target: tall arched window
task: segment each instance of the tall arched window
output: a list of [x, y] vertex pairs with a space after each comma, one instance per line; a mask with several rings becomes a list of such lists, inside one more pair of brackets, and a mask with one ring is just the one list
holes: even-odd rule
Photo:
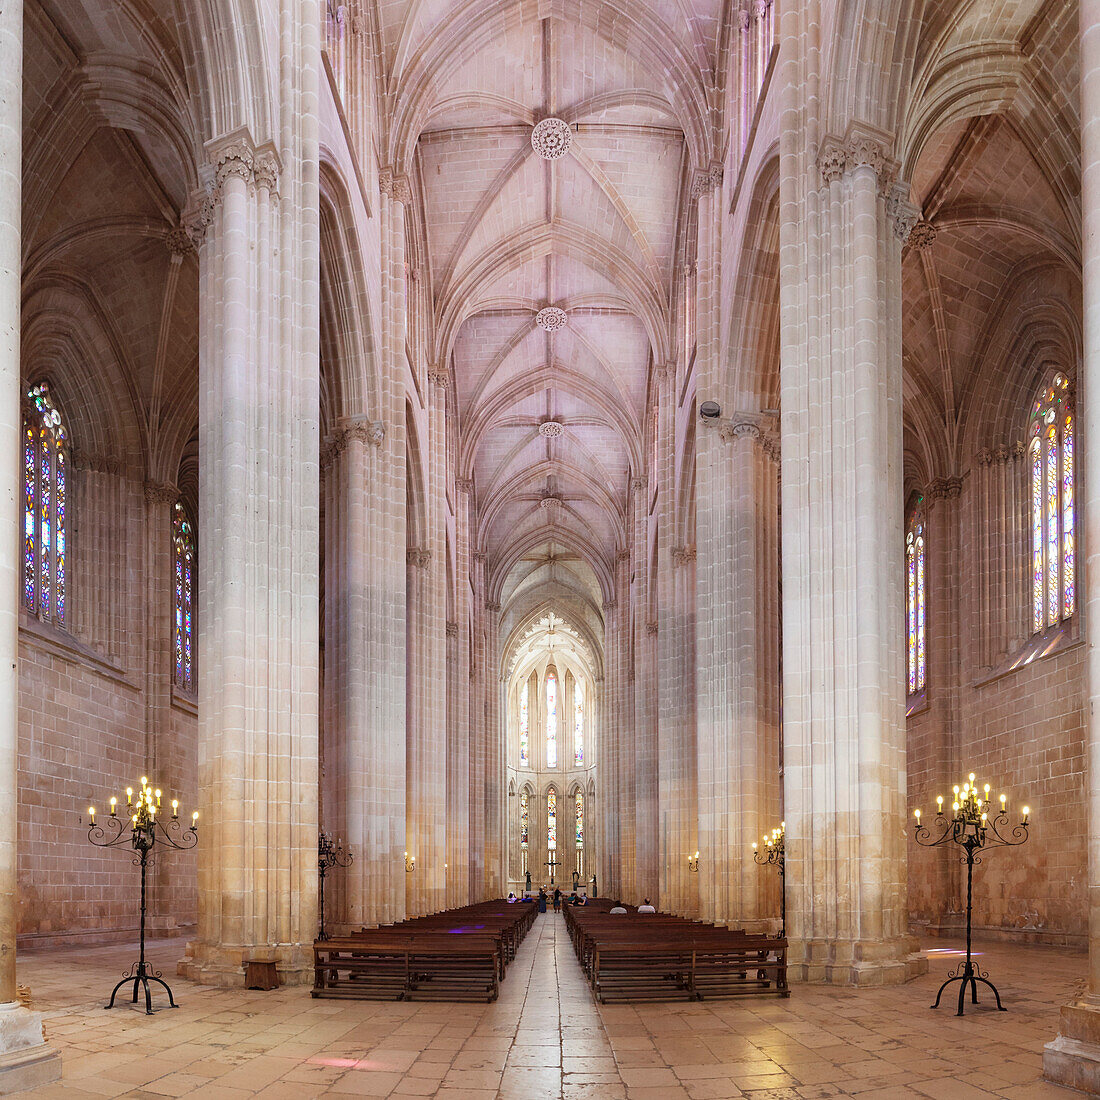
[[24, 603], [28, 611], [44, 620], [64, 625], [67, 615], [66, 555], [67, 497], [67, 434], [60, 412], [54, 404], [47, 384], [43, 382], [28, 389], [23, 431], [24, 494], [23, 568]]
[[526, 767], [530, 765], [529, 750], [529, 683], [525, 680], [520, 691], [519, 716], [519, 766]]
[[574, 762], [577, 767], [584, 764], [584, 689], [579, 679], [574, 686]]
[[546, 676], [546, 752], [547, 766], [553, 768], [557, 766], [558, 698], [558, 682], [555, 670], [551, 667]]
[[556, 849], [557, 831], [557, 816], [556, 793], [552, 787], [547, 796], [547, 846], [549, 851], [553, 853]]
[[584, 875], [584, 795], [579, 788], [574, 795], [575, 811], [575, 836], [576, 858], [575, 868], [578, 874]]
[[522, 870], [525, 874], [528, 868], [528, 857], [530, 829], [530, 800], [528, 792], [525, 790], [520, 793], [520, 838]]
[[173, 530], [174, 572], [174, 650], [175, 664], [174, 679], [177, 687], [189, 691], [193, 689], [193, 581], [195, 554], [195, 542], [193, 530], [181, 503], [177, 502], [174, 507]]
[[925, 535], [921, 497], [910, 518], [906, 538], [908, 670], [908, 692], [913, 694], [924, 689], [926, 682], [926, 602]]
[[1032, 529], [1032, 630], [1037, 633], [1072, 616], [1075, 609], [1075, 542], [1074, 412], [1069, 382], [1063, 373], [1058, 373], [1043, 388], [1034, 404], [1029, 429]]

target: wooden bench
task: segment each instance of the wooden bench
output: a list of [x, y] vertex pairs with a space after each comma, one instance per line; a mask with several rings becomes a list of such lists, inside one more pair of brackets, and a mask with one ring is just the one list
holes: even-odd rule
[[337, 939], [316, 942], [314, 946], [315, 980], [311, 996], [368, 999], [467, 1001], [493, 1001], [499, 996], [499, 984], [519, 944], [533, 924], [536, 914], [531, 907], [489, 902], [373, 929], [365, 929]]
[[789, 996], [785, 939], [752, 934], [663, 914], [643, 915], [611, 915], [605, 910], [586, 906], [567, 914], [566, 921], [577, 956], [599, 1001], [696, 1000], [759, 994]]

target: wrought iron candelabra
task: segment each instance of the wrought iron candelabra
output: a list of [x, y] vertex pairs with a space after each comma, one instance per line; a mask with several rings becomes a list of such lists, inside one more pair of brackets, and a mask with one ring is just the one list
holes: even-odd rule
[[322, 830], [318, 838], [319, 902], [319, 915], [320, 919], [319, 940], [324, 941], [328, 939], [325, 927], [325, 881], [327, 869], [335, 867], [347, 868], [354, 860], [350, 848], [344, 849], [339, 837], [334, 847], [331, 838]]
[[972, 995], [972, 1003], [977, 1004], [977, 983], [981, 982], [993, 990], [998, 1010], [1007, 1011], [1001, 1003], [998, 990], [984, 973], [974, 963], [972, 955], [972, 882], [974, 866], [983, 862], [980, 853], [996, 847], [1022, 845], [1028, 838], [1030, 809], [1026, 805], [1022, 807], [1022, 819], [1012, 826], [1007, 810], [1007, 797], [1002, 793], [999, 797], [1000, 807], [995, 813], [990, 812], [990, 784], [984, 784], [984, 796], [979, 794], [974, 773], [970, 773], [967, 782], [961, 787], [954, 785], [954, 798], [950, 817], [944, 812], [942, 795], [937, 797], [937, 814], [932, 828], [922, 824], [920, 808], [915, 810], [914, 839], [923, 846], [932, 848], [954, 843], [964, 850], [960, 860], [967, 866], [966, 957], [941, 985], [932, 1008], [938, 1007], [943, 992], [953, 981], [961, 982], [956, 1015], [963, 1016], [966, 990], [969, 984]]
[[153, 1015], [150, 982], [160, 984], [167, 991], [171, 1008], [177, 1007], [170, 987], [159, 972], [152, 969], [145, 959], [145, 940], [147, 901], [147, 868], [153, 862], [152, 850], [158, 842], [179, 850], [195, 848], [198, 840], [198, 811], [193, 812], [190, 826], [186, 828], [180, 823], [178, 800], [171, 800], [172, 811], [166, 825], [163, 817], [158, 817], [161, 808], [162, 792], [149, 786], [147, 777], [142, 776], [140, 793], [135, 804], [133, 788], [126, 788], [126, 817], [119, 816], [118, 798], [110, 798], [110, 814], [104, 824], [97, 824], [95, 806], [89, 807], [89, 841], [99, 847], [114, 847], [129, 843], [137, 854], [131, 862], [140, 868], [140, 918], [139, 959], [115, 986], [106, 1008], [113, 1008], [119, 989], [132, 982], [133, 988], [132, 1003], [137, 1004], [139, 987], [144, 989], [147, 1014]]
[[785, 820], [779, 827], [772, 830], [770, 835], [765, 834], [763, 838], [765, 845], [764, 849], [760, 849], [755, 841], [752, 845], [755, 863], [762, 865], [776, 865], [781, 885], [781, 937], [785, 937], [785, 850], [784, 846], [785, 828]]

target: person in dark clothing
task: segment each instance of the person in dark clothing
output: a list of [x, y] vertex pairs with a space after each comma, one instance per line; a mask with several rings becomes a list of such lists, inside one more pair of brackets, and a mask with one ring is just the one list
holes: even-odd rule
[[561, 897], [562, 897], [560, 888], [555, 888], [553, 899], [553, 907], [555, 912], [560, 911], [561, 905]]
[[541, 886], [538, 892], [538, 909], [539, 913], [545, 913], [547, 910], [547, 896], [545, 891]]

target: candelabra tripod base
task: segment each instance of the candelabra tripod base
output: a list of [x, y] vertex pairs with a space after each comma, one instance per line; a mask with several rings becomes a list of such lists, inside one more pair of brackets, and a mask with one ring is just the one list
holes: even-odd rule
[[935, 1009], [939, 1006], [944, 990], [954, 982], [961, 982], [956, 1015], [963, 1016], [966, 992], [969, 984], [973, 1004], [978, 1004], [977, 983], [981, 983], [989, 987], [994, 993], [998, 1010], [1007, 1011], [1001, 1003], [998, 991], [991, 981], [979, 974], [976, 967], [968, 965], [961, 974], [951, 976], [941, 985], [935, 1001], [931, 1007]]
[[117, 984], [112, 992], [110, 1001], [104, 1008], [109, 1009], [114, 1007], [117, 994], [124, 986], [133, 985], [132, 1003], [138, 1004], [139, 988], [143, 988], [145, 997], [146, 1014], [153, 1015], [150, 983], [154, 982], [162, 986], [168, 995], [170, 1008], [178, 1007], [174, 1000], [171, 988], [159, 975], [152, 972], [144, 962], [137, 963], [132, 973], [128, 974]]

